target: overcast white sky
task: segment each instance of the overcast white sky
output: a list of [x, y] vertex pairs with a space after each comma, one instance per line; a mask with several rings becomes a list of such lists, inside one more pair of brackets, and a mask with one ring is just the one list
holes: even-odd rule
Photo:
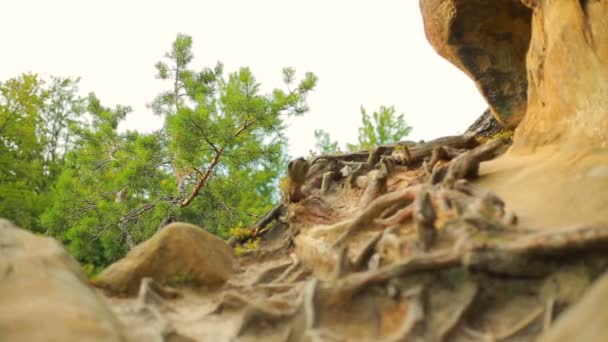
[[178, 32], [193, 36], [196, 67], [215, 65], [216, 61], [223, 61], [228, 72], [248, 65], [267, 90], [281, 85], [281, 69], [285, 66], [294, 66], [301, 75], [306, 71], [313, 71], [319, 78], [318, 88], [308, 99], [312, 111], [303, 117], [290, 120], [289, 134], [291, 156], [305, 155], [314, 145], [313, 131], [321, 127], [342, 143], [355, 142], [360, 121], [359, 106], [363, 105], [370, 111], [382, 105], [395, 105], [414, 129], [410, 138], [418, 140], [463, 132], [487, 106], [470, 79], [435, 53], [425, 38], [417, 0], [198, 0], [160, 0], [154, 1], [118, 0], [90, 1], [76, 0], [17, 0], [3, 2], [0, 13], [0, 81], [31, 70], [44, 76], [82, 76], [82, 93], [94, 91], [105, 105], [125, 104], [136, 109], [127, 119], [126, 127], [146, 131], [160, 128], [161, 119], [152, 115], [146, 106], [165, 85], [154, 78], [154, 65], [169, 48]]

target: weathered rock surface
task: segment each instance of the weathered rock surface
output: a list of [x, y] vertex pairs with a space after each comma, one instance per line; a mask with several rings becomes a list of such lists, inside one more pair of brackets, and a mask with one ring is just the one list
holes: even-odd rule
[[438, 53], [463, 71], [473, 79], [498, 120], [510, 128], [518, 127], [513, 151], [529, 151], [541, 146], [557, 144], [570, 150], [601, 147], [608, 148], [608, 138], [604, 133], [608, 128], [608, 27], [605, 19], [608, 14], [608, 4], [604, 1], [590, 1], [568, 0], [561, 1], [539, 0], [419, 0], [428, 40]]
[[590, 1], [568, 0], [556, 1], [540, 0], [526, 1], [533, 9], [532, 36], [527, 57], [528, 75], [528, 109], [526, 117], [516, 132], [514, 149], [522, 149], [557, 143], [563, 148], [576, 150], [602, 148], [608, 147], [608, 95], [608, 26], [606, 19], [608, 15], [608, 3], [604, 1]]
[[0, 218], [0, 339], [4, 341], [125, 341], [121, 326], [110, 310], [105, 301], [88, 283], [87, 279], [77, 262], [69, 255], [57, 241], [49, 238], [40, 237], [18, 228], [9, 222]]
[[608, 312], [606, 308], [608, 304], [608, 276], [605, 275], [592, 286], [592, 287], [579, 302], [560, 317], [553, 328], [540, 338], [539, 342], [560, 342], [575, 341], [598, 342], [608, 340]]
[[161, 283], [166, 284], [186, 283], [194, 285], [220, 285], [230, 278], [233, 272], [233, 251], [223, 240], [194, 225], [183, 223], [173, 223], [162, 229], [150, 239], [139, 245], [129, 252], [126, 257], [111, 265], [95, 279], [95, 284], [112, 292], [119, 293], [135, 294], [139, 288], [141, 279], [147, 276]]
[[520, 0], [420, 0], [420, 6], [424, 21], [425, 31], [428, 40], [438, 53], [464, 72], [475, 81], [478, 88], [490, 106], [496, 118], [508, 128], [514, 129], [523, 118], [526, 112], [527, 75], [525, 61], [531, 34], [531, 10], [523, 5]]

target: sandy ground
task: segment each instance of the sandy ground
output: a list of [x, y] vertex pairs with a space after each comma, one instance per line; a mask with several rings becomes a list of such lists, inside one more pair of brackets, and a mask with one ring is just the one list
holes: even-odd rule
[[[137, 298], [106, 297], [112, 309], [127, 328], [128, 337], [130, 342], [179, 342], [198, 341], [203, 342], [246, 341], [246, 339], [236, 339], [233, 335], [241, 321], [242, 313], [237, 310], [225, 310], [220, 313], [212, 313], [219, 303], [224, 293], [245, 284], [249, 284], [265, 269], [289, 261], [289, 256], [285, 254], [273, 259], [268, 259], [253, 263], [254, 262], [240, 260], [238, 274], [222, 288], [209, 288], [205, 287], [191, 288], [179, 288], [180, 298], [166, 301], [164, 305], [156, 306], [162, 316], [158, 316], [147, 310], [141, 311], [137, 310]], [[285, 340], [287, 331], [268, 329], [269, 335], [261, 336], [259, 340], [270, 341]]]
[[522, 154], [508, 153], [499, 158], [482, 164], [481, 169], [482, 178], [477, 183], [493, 191], [506, 202], [507, 206], [519, 215], [521, 226], [537, 229], [556, 229], [565, 227], [591, 225], [608, 225], [608, 150], [604, 149], [581, 151], [565, 151], [552, 146], [537, 150], [534, 154]]

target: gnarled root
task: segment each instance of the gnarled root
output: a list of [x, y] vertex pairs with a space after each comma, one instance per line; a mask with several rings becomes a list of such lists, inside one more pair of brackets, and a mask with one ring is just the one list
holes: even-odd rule
[[350, 236], [371, 224], [384, 210], [400, 202], [410, 202], [414, 200], [419, 186], [414, 186], [408, 188], [381, 196], [371, 202], [363, 212], [351, 223], [347, 227], [345, 232], [334, 242], [334, 246], [338, 246], [345, 242]]
[[375, 172], [371, 178], [363, 194], [360, 199], [358, 206], [361, 208], [363, 208], [369, 204], [369, 203], [383, 194], [386, 193], [387, 189], [388, 172], [383, 167], [381, 169]]
[[391, 342], [408, 341], [411, 334], [415, 331], [417, 326], [422, 323], [425, 317], [424, 306], [423, 302], [424, 290], [423, 286], [418, 286], [403, 294], [401, 297], [408, 301], [408, 309], [400, 326], [397, 331], [391, 336], [380, 341], [385, 342]]
[[140, 311], [149, 306], [149, 304], [159, 305], [166, 309], [172, 310], [166, 303], [164, 299], [171, 299], [178, 298], [180, 295], [177, 290], [161, 285], [149, 277], [144, 277], [141, 281], [136, 304], [137, 311]]
[[435, 221], [437, 217], [433, 208], [428, 190], [424, 189], [418, 193], [413, 205], [413, 215], [415, 228], [418, 235], [418, 239], [421, 247], [424, 251], [428, 251], [436, 239], [437, 233], [435, 229]]
[[302, 158], [300, 158], [291, 161], [288, 165], [288, 176], [289, 182], [287, 191], [288, 193], [288, 202], [298, 202], [305, 198], [305, 195], [302, 190], [302, 187], [306, 179], [306, 176], [309, 170], [310, 166], [306, 160]]
[[458, 179], [474, 179], [478, 177], [479, 167], [480, 163], [493, 158], [495, 153], [507, 143], [504, 139], [497, 139], [484, 144], [474, 149], [464, 153], [453, 159], [447, 166], [447, 171], [445, 172], [445, 176], [442, 180], [445, 186], [451, 187]]
[[[180, 336], [171, 324], [163, 315], [160, 311], [176, 311], [166, 303], [164, 299], [177, 298], [180, 294], [176, 290], [160, 285], [151, 278], [146, 277], [141, 280], [137, 301], [135, 308], [137, 313], [149, 312], [160, 325], [160, 333], [163, 339], [172, 337], [173, 336]], [[160, 310], [156, 307], [158, 306], [162, 309]]]

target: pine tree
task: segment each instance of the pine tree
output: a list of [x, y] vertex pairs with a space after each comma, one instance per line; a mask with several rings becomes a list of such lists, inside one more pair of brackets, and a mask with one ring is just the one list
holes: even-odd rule
[[93, 94], [87, 100], [87, 115], [91, 122], [74, 126], [75, 147], [66, 154], [64, 167], [54, 187], [52, 205], [45, 212], [41, 220], [44, 227], [53, 235], [60, 238], [74, 255], [93, 272], [122, 256], [130, 248], [149, 237], [168, 222], [177, 220], [195, 223], [225, 238], [230, 228], [237, 225], [247, 225], [273, 205], [278, 198], [274, 186], [286, 164], [286, 143], [284, 117], [291, 115], [301, 115], [307, 111], [306, 96], [315, 87], [316, 77], [309, 72], [298, 84], [295, 79], [295, 70], [288, 68], [282, 69], [287, 90], [276, 89], [270, 94], [261, 93], [259, 84], [248, 67], [224, 76], [222, 65], [218, 63], [214, 68], [192, 69], [192, 38], [179, 34], [163, 62], [156, 63], [157, 77], [170, 85], [150, 105], [164, 120], [164, 128], [151, 134], [117, 131], [118, 125], [131, 110], [127, 107], [105, 108]]

